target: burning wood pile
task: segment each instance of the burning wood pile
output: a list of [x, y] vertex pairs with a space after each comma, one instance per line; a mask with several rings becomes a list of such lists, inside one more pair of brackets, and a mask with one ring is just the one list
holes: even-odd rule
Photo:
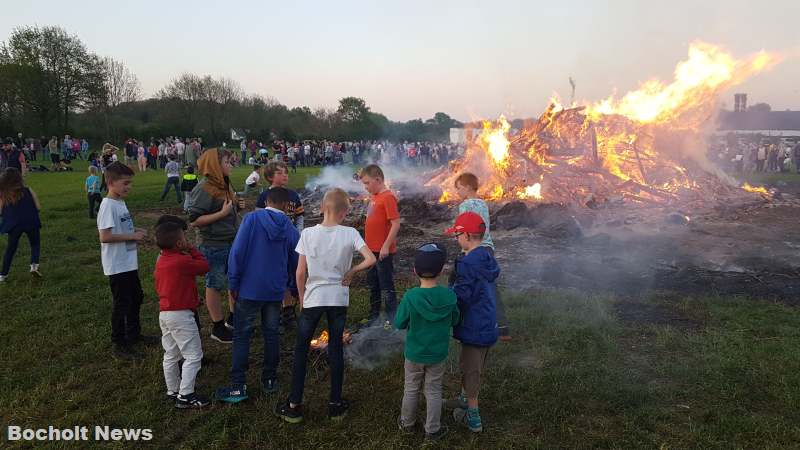
[[510, 125], [503, 116], [496, 122], [486, 121], [480, 134], [468, 147], [464, 156], [434, 176], [427, 186], [443, 188], [440, 202], [446, 203], [453, 199], [453, 181], [460, 172], [474, 172], [482, 180], [479, 195], [489, 200], [501, 201], [518, 200], [533, 203], [543, 202], [593, 207], [614, 201], [648, 205], [690, 206], [711, 200], [724, 201], [732, 197], [769, 195], [764, 189], [737, 186], [731, 178], [716, 170], [706, 161], [704, 133], [715, 115], [720, 92], [775, 64], [777, 57], [763, 52], [745, 60], [737, 60], [712, 44], [696, 43], [690, 47], [688, 59], [676, 65], [674, 82], [668, 85], [652, 80], [617, 101], [611, 97], [599, 103], [565, 107], [554, 99], [541, 116], [514, 135], [510, 134]]

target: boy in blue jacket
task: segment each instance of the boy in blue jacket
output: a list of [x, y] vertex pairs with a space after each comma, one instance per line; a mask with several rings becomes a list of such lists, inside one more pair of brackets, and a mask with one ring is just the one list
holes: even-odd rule
[[278, 391], [277, 370], [279, 359], [279, 322], [282, 303], [287, 286], [296, 290], [293, 276], [296, 270], [298, 258], [295, 248], [299, 240], [299, 233], [284, 212], [289, 199], [289, 192], [283, 188], [275, 188], [271, 190], [266, 209], [257, 209], [245, 217], [236, 235], [228, 258], [228, 279], [231, 296], [235, 301], [232, 364], [229, 387], [220, 388], [217, 392], [217, 399], [231, 403], [236, 403], [248, 398], [245, 375], [248, 368], [249, 351], [253, 320], [260, 315], [262, 332], [264, 340], [264, 359], [262, 373], [262, 387], [267, 394]]
[[496, 289], [495, 282], [501, 272], [491, 251], [486, 247], [481, 245], [486, 226], [481, 216], [473, 212], [464, 212], [457, 217], [453, 226], [445, 231], [455, 236], [464, 255], [456, 259], [454, 268], [455, 278], [451, 286], [457, 297], [457, 304], [462, 318], [460, 324], [454, 328], [454, 338], [461, 342], [460, 362], [462, 392], [456, 399], [447, 402], [447, 406], [454, 408], [453, 416], [456, 421], [464, 424], [473, 432], [482, 432], [482, 424], [479, 412], [478, 399], [481, 375], [489, 348], [495, 344], [499, 335], [496, 316]]

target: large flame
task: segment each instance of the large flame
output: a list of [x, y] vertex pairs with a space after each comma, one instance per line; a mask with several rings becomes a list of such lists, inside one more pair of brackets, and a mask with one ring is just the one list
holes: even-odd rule
[[456, 199], [452, 191], [454, 180], [460, 172], [474, 172], [482, 182], [477, 194], [489, 200], [520, 199], [528, 201], [573, 201], [586, 195], [624, 191], [627, 197], [639, 202], [666, 202], [685, 190], [700, 190], [696, 174], [687, 169], [689, 159], [699, 160], [703, 144], [702, 131], [717, 110], [717, 102], [723, 91], [776, 64], [780, 58], [763, 51], [740, 61], [719, 47], [703, 42], [690, 44], [687, 59], [677, 64], [672, 81], [668, 84], [654, 79], [616, 100], [613, 95], [603, 101], [565, 108], [554, 98], [537, 122], [528, 125], [513, 137], [509, 136], [510, 125], [503, 115], [496, 121], [484, 121], [478, 138], [470, 142], [463, 158], [451, 164], [450, 171], [435, 176], [427, 185], [443, 187], [442, 203]]

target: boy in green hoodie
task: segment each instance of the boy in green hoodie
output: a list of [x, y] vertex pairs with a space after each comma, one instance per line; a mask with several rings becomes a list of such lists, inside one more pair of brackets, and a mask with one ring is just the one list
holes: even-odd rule
[[416, 419], [416, 410], [420, 390], [423, 380], [427, 415], [425, 424], [426, 440], [437, 440], [446, 434], [447, 427], [441, 424], [442, 396], [442, 381], [445, 369], [444, 362], [448, 355], [448, 348], [452, 327], [458, 324], [459, 318], [456, 295], [449, 289], [438, 286], [437, 279], [441, 272], [447, 257], [445, 249], [437, 244], [429, 243], [418, 248], [415, 255], [414, 269], [416, 274], [420, 279], [420, 287], [411, 289], [405, 293], [395, 318], [395, 327], [399, 329], [408, 329], [405, 346], [405, 383], [401, 411], [398, 424], [401, 431], [412, 432]]

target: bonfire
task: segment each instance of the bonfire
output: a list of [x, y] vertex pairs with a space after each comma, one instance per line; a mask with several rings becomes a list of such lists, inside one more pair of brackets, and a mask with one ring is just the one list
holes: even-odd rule
[[488, 200], [503, 201], [518, 200], [588, 206], [619, 199], [635, 204], [680, 205], [747, 194], [769, 195], [763, 188], [739, 187], [734, 180], [711, 165], [705, 158], [706, 132], [713, 123], [721, 93], [751, 76], [774, 65], [779, 58], [764, 51], [739, 61], [715, 45], [697, 42], [690, 46], [688, 58], [677, 65], [672, 83], [665, 84], [655, 80], [646, 82], [637, 90], [615, 100], [613, 96], [599, 102], [564, 106], [554, 97], [541, 116], [514, 135], [510, 133], [510, 123], [502, 116], [496, 121], [484, 121], [479, 135], [469, 143], [464, 156], [437, 173], [427, 185], [442, 188], [441, 203], [453, 200], [453, 179], [463, 171], [473, 172], [481, 178], [480, 196]]

